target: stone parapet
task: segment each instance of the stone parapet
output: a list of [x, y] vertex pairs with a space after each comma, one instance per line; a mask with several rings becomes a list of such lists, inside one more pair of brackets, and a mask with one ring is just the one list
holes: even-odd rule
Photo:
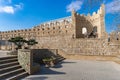
[[32, 54], [31, 50], [18, 50], [18, 60], [19, 64], [23, 67], [22, 68], [26, 69], [24, 70], [30, 74], [34, 74], [33, 73], [39, 70], [40, 66], [37, 64], [33, 63], [33, 52]]

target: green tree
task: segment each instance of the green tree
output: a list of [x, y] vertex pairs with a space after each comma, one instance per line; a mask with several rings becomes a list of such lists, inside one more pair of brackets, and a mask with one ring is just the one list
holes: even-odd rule
[[14, 43], [17, 47], [16, 49], [21, 49], [23, 45], [26, 41], [26, 40], [19, 36], [18, 37], [12, 38], [7, 41]]
[[28, 44], [29, 48], [34, 45], [37, 44], [38, 44], [38, 41], [37, 43], [35, 39], [31, 39], [27, 41], [27, 46]]

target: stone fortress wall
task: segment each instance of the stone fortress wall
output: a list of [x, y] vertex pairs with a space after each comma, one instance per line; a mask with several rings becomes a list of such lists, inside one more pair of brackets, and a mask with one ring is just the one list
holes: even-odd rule
[[21, 36], [27, 39], [29, 39], [39, 37], [53, 36], [62, 35], [70, 34], [71, 32], [69, 31], [73, 30], [71, 28], [71, 24], [72, 20], [71, 22], [71, 17], [65, 17], [67, 18], [63, 18], [56, 20], [44, 23], [41, 24], [30, 29], [19, 30], [15, 30], [11, 31], [0, 32], [1, 35], [0, 36], [2, 40], [4, 40], [8, 39], [12, 37]]
[[[97, 13], [95, 12], [91, 15], [88, 14], [87, 16], [83, 15], [81, 15], [73, 10], [71, 16], [64, 18], [59, 19], [50, 21], [48, 22], [43, 23], [30, 29], [20, 30], [8, 31], [4, 32], [0, 32], [0, 40], [7, 40], [11, 38], [12, 37], [20, 36], [23, 37], [28, 40], [31, 39], [37, 39], [35, 40], [39, 43], [32, 47], [35, 49], [57, 49], [61, 50], [67, 54], [67, 53], [74, 54], [94, 55], [101, 55], [99, 54], [106, 55], [110, 55], [114, 53], [118, 53], [119, 52], [118, 50], [120, 49], [116, 48], [116, 46], [112, 47], [109, 44], [107, 38], [108, 38], [107, 34], [105, 30], [105, 19], [104, 21], [105, 15], [105, 9], [103, 4], [98, 11], [97, 12]], [[95, 27], [98, 37], [92, 39], [90, 38], [85, 38], [83, 33], [83, 28], [85, 28], [88, 35], [89, 34], [94, 30]], [[15, 47], [13, 44], [12, 45], [8, 45], [0, 46], [1, 49], [14, 49]], [[103, 46], [104, 44], [104, 48]], [[87, 47], [88, 46], [90, 47]], [[114, 51], [111, 51], [112, 50]]]

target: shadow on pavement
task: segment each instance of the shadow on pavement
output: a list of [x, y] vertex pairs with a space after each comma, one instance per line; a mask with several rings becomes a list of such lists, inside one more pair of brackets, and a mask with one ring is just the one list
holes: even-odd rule
[[47, 68], [43, 65], [40, 66], [40, 70], [36, 73], [35, 74], [30, 76], [30, 77], [25, 78], [25, 80], [45, 80], [49, 78], [44, 76], [47, 75], [53, 75], [66, 74], [65, 72], [55, 71], [56, 69], [54, 68], [62, 68], [63, 67], [62, 64], [75, 64], [76, 62], [60, 61], [62, 62], [57, 63], [54, 67], [50, 68]]
[[61, 72], [55, 71], [50, 68], [47, 68], [43, 66], [41, 66], [41, 68], [39, 72], [34, 75], [39, 75], [37, 74], [42, 75], [51, 74], [49, 75], [53, 74], [56, 75], [61, 74], [65, 74], [65, 72]]
[[48, 79], [48, 77], [44, 77], [38, 76], [39, 77], [35, 76], [33, 77], [29, 77], [22, 80], [44, 80]]
[[45, 66], [41, 66], [41, 68], [39, 72], [39, 73], [36, 74], [40, 74], [42, 75], [47, 74], [57, 74], [55, 75], [60, 74], [67, 74], [64, 72], [60, 72], [52, 70], [52, 69], [57, 68], [62, 68], [63, 67], [62, 64], [73, 64], [77, 62], [72, 62], [62, 61], [58, 63], [53, 67], [51, 68], [46, 68]]
[[62, 61], [58, 63], [52, 68], [62, 68], [63, 67], [62, 64], [72, 64], [77, 62], [72, 62]]

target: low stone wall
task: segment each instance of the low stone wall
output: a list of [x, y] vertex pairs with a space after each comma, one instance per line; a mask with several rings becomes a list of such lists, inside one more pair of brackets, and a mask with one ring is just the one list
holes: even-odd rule
[[6, 46], [1, 46], [1, 50], [6, 50]]
[[66, 47], [62, 48], [59, 49], [61, 50], [66, 54], [70, 54], [74, 55], [72, 54], [77, 55], [92, 55], [96, 56], [94, 55], [99, 56], [99, 55], [106, 56], [112, 56], [118, 54], [120, 51], [120, 45], [117, 44], [119, 43], [116, 44], [112, 42], [110, 44], [107, 39], [77, 39], [73, 40], [70, 40], [72, 41], [68, 43], [68, 42], [64, 45], [68, 45]]
[[[117, 48], [114, 46], [109, 45], [112, 43], [117, 44], [119, 43], [120, 45], [120, 42], [116, 41], [118, 42], [113, 41], [115, 42], [108, 42], [108, 41], [107, 37], [106, 39], [100, 39], [92, 38], [86, 39], [88, 38], [81, 38], [77, 39], [75, 38], [71, 38], [73, 37], [69, 35], [67, 36], [62, 36], [61, 38], [61, 36], [43, 37], [35, 39], [38, 41], [38, 45], [37, 43], [34, 47], [35, 50], [36, 48], [36, 52], [34, 49], [33, 53], [35, 52], [36, 54], [32, 56], [38, 56], [36, 55], [40, 56], [35, 59], [37, 59], [46, 55], [48, 56], [50, 55], [43, 50], [39, 51], [41, 49], [48, 49], [50, 53], [52, 50], [53, 49], [63, 49], [63, 52], [64, 50], [66, 54], [73, 54], [88, 55], [99, 55], [97, 56], [102, 55], [115, 55], [120, 52], [120, 50], [119, 50], [120, 48]], [[44, 54], [44, 55], [42, 54], [43, 52]]]
[[19, 64], [23, 67], [22, 68], [26, 69], [24, 70], [30, 74], [34, 74], [33, 73], [39, 70], [40, 66], [37, 65], [39, 64], [34, 64], [33, 61], [33, 52], [32, 54], [31, 50], [18, 50], [18, 60]]
[[32, 73], [31, 68], [32, 68], [33, 60], [33, 56], [32, 58], [33, 55], [30, 50], [18, 50], [18, 60], [19, 64], [25, 69], [26, 73], [27, 71], [30, 75]]
[[84, 38], [76, 39], [69, 39], [70, 36], [66, 36], [68, 37], [61, 37], [63, 38], [57, 37], [53, 37], [50, 39], [49, 40], [46, 36], [44, 39], [44, 40], [43, 42], [40, 38], [39, 48], [54, 49], [59, 49], [57, 50], [62, 49], [63, 49], [63, 51], [67, 54], [73, 54], [77, 55], [75, 54], [79, 55], [77, 54], [82, 55], [95, 55], [99, 56], [100, 55], [104, 56], [108, 56], [112, 55], [111, 56], [115, 55], [119, 52], [119, 48], [117, 48], [113, 46], [109, 45], [112, 43], [110, 42], [109, 44], [108, 39], [98, 39], [92, 38], [88, 39]]
[[[110, 52], [114, 52], [112, 53], [115, 54], [120, 54], [120, 43], [116, 44], [117, 43], [111, 43], [113, 44], [109, 44], [110, 47], [110, 49], [111, 47]], [[116, 52], [117, 52], [118, 53], [116, 53]]]

